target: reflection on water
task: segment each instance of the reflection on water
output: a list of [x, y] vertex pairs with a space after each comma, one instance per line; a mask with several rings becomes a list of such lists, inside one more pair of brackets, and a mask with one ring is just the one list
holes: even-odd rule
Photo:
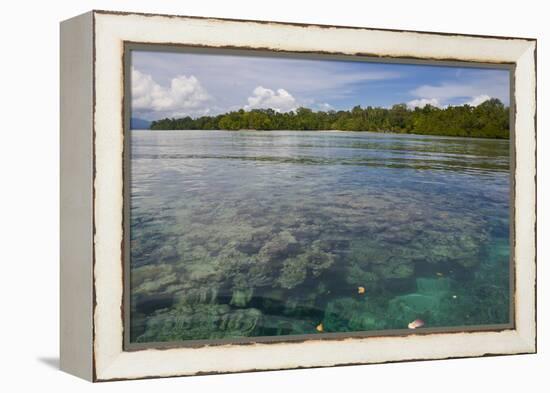
[[509, 323], [509, 147], [507, 141], [368, 133], [283, 131], [264, 132], [190, 131], [132, 131], [131, 136], [131, 342], [150, 342], [306, 334], [407, 328], [411, 321], [421, 318], [427, 328]]

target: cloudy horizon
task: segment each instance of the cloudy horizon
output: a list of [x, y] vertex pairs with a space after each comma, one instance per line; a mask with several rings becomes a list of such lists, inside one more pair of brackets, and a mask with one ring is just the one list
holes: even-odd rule
[[424, 106], [428, 104], [442, 108], [452, 105], [468, 105], [476, 106], [491, 98], [497, 98], [509, 106], [509, 70], [498, 69], [385, 63], [353, 61], [217, 54], [144, 51], [132, 51], [131, 65], [132, 117], [150, 121], [175, 117], [215, 115], [241, 109], [245, 110], [270, 108], [280, 112], [292, 111], [300, 107], [307, 107], [316, 111], [348, 110], [355, 106], [390, 107], [395, 104], [404, 103], [411, 108]]

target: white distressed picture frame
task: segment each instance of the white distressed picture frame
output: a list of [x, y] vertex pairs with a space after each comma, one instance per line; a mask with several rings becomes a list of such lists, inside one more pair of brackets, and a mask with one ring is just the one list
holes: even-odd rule
[[[492, 37], [249, 21], [94, 11], [63, 22], [61, 28], [61, 369], [92, 381], [98, 381], [312, 367], [527, 353], [536, 352], [536, 76], [536, 39]], [[302, 342], [257, 343], [124, 351], [123, 278], [123, 223], [124, 91], [123, 72], [124, 42], [251, 49], [304, 53], [320, 53], [393, 59], [398, 58], [514, 64], [514, 144], [511, 150], [515, 156], [512, 189], [514, 211], [513, 222], [514, 293], [514, 325], [511, 329], [493, 331], [411, 334], [405, 336], [355, 337], [332, 339], [308, 339]]]

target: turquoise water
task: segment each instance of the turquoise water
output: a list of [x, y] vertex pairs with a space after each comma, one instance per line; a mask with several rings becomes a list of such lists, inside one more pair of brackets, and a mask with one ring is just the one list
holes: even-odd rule
[[423, 320], [425, 327], [451, 327], [509, 323], [509, 141], [372, 133], [285, 131], [131, 131], [131, 267], [130, 272], [131, 342], [155, 342], [402, 329], [415, 319]]

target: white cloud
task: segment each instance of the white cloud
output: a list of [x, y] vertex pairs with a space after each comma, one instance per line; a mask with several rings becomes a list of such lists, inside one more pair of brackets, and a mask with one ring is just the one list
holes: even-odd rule
[[132, 67], [132, 109], [147, 118], [147, 114], [156, 113], [157, 115], [172, 116], [181, 116], [198, 114], [202, 114], [209, 111], [203, 106], [210, 98], [209, 94], [202, 86], [198, 79], [192, 75], [190, 76], [180, 75], [170, 80], [170, 87], [164, 87], [155, 82], [150, 75], [143, 73]]
[[477, 106], [490, 99], [491, 99], [491, 97], [485, 94], [483, 95], [481, 95], [473, 97], [470, 101], [466, 102], [465, 104], [472, 106]]
[[468, 104], [472, 106], [476, 106], [493, 97], [498, 98], [506, 104], [509, 100], [508, 79], [509, 76], [505, 73], [489, 74], [487, 75], [479, 74], [463, 83], [447, 81], [432, 85], [421, 85], [409, 93], [420, 100], [426, 100], [428, 99], [437, 100], [441, 106], [456, 105], [463, 105]]
[[[417, 107], [422, 108], [427, 105], [431, 105], [440, 108], [444, 108], [449, 105], [444, 105], [436, 98], [418, 98], [420, 99], [415, 99], [408, 102], [407, 103], [408, 108], [413, 109]], [[458, 106], [463, 105], [477, 106], [492, 98], [486, 94], [476, 96], [470, 97], [470, 100], [459, 104], [454, 104]]]
[[479, 95], [479, 88], [476, 86], [465, 84], [444, 83], [438, 86], [428, 85], [424, 85], [417, 88], [410, 92], [415, 96], [423, 98], [430, 97], [438, 100], [441, 102], [459, 97], [473, 97]]
[[334, 107], [328, 103], [324, 102], [325, 103], [321, 103], [317, 104], [318, 109], [322, 111], [329, 111], [334, 110]]
[[258, 86], [254, 90], [252, 96], [248, 97], [248, 104], [244, 108], [245, 110], [256, 109], [266, 109], [270, 108], [280, 112], [286, 112], [291, 111], [297, 108], [297, 104], [295, 99], [289, 92], [284, 89], [280, 88], [276, 92], [270, 89]]
[[429, 98], [431, 99], [426, 98], [423, 98], [419, 99], [415, 99], [408, 102], [407, 101], [407, 106], [411, 109], [413, 109], [417, 107], [419, 108], [423, 108], [427, 105], [431, 105], [435, 107], [439, 107], [441, 108], [442, 106], [437, 98]]

